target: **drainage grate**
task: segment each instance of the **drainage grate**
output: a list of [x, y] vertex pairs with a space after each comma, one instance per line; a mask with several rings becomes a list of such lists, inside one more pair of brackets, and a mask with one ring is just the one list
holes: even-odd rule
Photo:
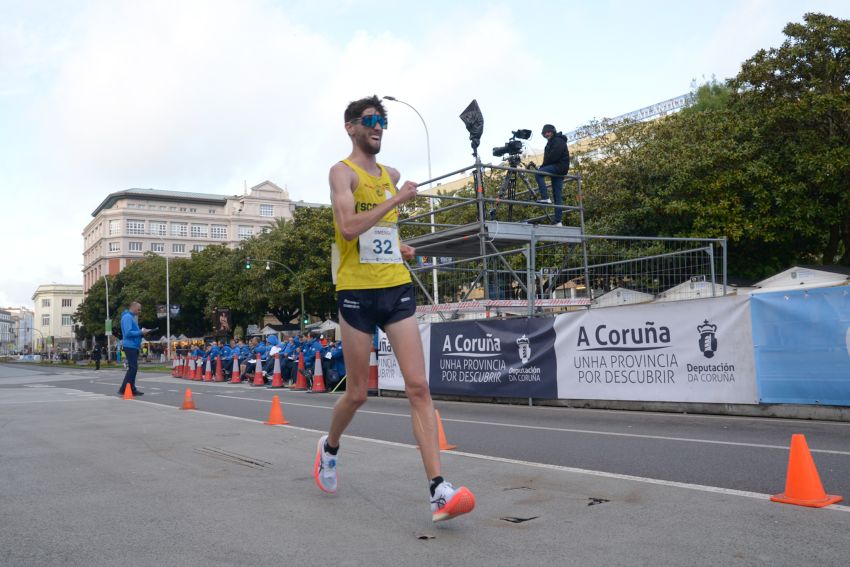
[[589, 501], [587, 505], [592, 506], [596, 505], [610, 502], [610, 500], [602, 498], [596, 498], [592, 497], [588, 499]]
[[511, 517], [503, 517], [499, 519], [508, 522], [517, 524], [527, 522], [539, 518], [539, 516], [536, 516], [527, 518]]
[[517, 487], [512, 487], [504, 488], [503, 491], [522, 490], [528, 490], [532, 491], [536, 490], [535, 488], [524, 486], [521, 486]]
[[216, 448], [210, 447], [194, 448], [194, 452], [227, 462], [244, 466], [251, 468], [264, 468], [271, 465], [272, 463], [256, 458], [246, 456]]

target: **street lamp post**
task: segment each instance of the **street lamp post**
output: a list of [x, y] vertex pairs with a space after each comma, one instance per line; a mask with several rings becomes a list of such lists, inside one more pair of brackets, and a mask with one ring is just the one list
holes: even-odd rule
[[[432, 188], [431, 180], [433, 177], [431, 169], [430, 137], [426, 122], [417, 109], [410, 104], [395, 97], [391, 96], [384, 96], [383, 99], [400, 103], [409, 107], [416, 113], [423, 125], [425, 131], [426, 139], [427, 162], [428, 168], [429, 190]], [[433, 300], [435, 304], [439, 304], [438, 285], [436, 263], [436, 257], [432, 255], [432, 272], [433, 294]], [[435, 220], [433, 198], [429, 195], [429, 208], [431, 213], [430, 217], [431, 225], [431, 232], [435, 233]]]
[[[299, 289], [301, 305], [301, 312], [299, 318], [300, 332], [303, 337], [304, 331], [304, 318], [306, 314], [304, 296], [303, 286], [300, 286]], [[288, 271], [293, 277], [297, 279], [297, 276], [294, 271], [285, 264], [272, 260], [264, 260], [260, 259], [255, 261], [267, 263], [266, 264], [265, 270], [270, 270], [270, 264], [274, 264], [282, 267]]]

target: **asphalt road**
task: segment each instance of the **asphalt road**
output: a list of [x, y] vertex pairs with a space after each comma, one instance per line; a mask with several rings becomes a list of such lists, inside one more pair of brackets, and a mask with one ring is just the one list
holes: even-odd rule
[[[552, 465], [666, 481], [769, 494], [783, 492], [791, 434], [804, 433], [826, 491], [850, 499], [850, 423], [766, 418], [753, 418], [445, 402], [436, 402], [449, 442], [458, 446], [457, 451], [496, 458]], [[223, 383], [190, 382], [164, 374], [140, 373], [136, 385], [145, 392], [144, 401], [179, 408], [186, 388], [191, 388], [198, 410], [261, 421], [267, 418], [273, 394], [280, 395], [285, 418], [294, 426], [325, 431], [337, 394], [314, 394]], [[0, 388], [18, 386], [21, 382], [50, 384], [61, 382], [60, 387], [99, 394], [115, 394], [123, 376], [123, 371], [11, 364], [0, 364]], [[347, 433], [355, 436], [414, 445], [407, 401], [402, 398], [371, 398], [352, 423]], [[463, 483], [463, 470], [446, 470], [446, 476]]]
[[[310, 473], [317, 440], [327, 424], [336, 395], [299, 393], [236, 385], [187, 382], [162, 374], [141, 374], [138, 384], [147, 394], [132, 403], [115, 396], [123, 372], [0, 363], [0, 566], [172, 566], [313, 565], [417, 567], [425, 564], [512, 567], [519, 565], [618, 566], [845, 566], [850, 555], [850, 506], [813, 509], [770, 502], [766, 495], [783, 490], [790, 433], [806, 433], [828, 492], [849, 496], [847, 424], [438, 402], [448, 438], [459, 450], [442, 453], [444, 475], [453, 482], [470, 486], [477, 498], [474, 512], [448, 522], [432, 524], [419, 453], [413, 445], [407, 401], [399, 398], [372, 399], [355, 419], [340, 453], [340, 492], [328, 496], [317, 489]], [[280, 394], [289, 427], [264, 426], [273, 394]], [[199, 411], [177, 411], [187, 386], [192, 388]]]

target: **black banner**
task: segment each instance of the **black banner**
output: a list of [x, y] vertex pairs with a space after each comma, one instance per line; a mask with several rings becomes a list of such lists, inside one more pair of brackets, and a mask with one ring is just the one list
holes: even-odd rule
[[483, 320], [432, 324], [430, 342], [430, 389], [433, 393], [459, 395], [553, 399], [557, 398], [556, 358], [554, 354], [555, 335], [552, 318], [540, 319], [519, 319], [492, 321]]

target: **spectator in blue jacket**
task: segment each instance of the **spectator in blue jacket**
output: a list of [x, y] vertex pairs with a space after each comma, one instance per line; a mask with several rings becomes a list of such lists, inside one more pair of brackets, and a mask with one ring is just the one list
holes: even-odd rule
[[[282, 348], [279, 339], [274, 335], [270, 335], [267, 339], [267, 349], [266, 354], [267, 360], [264, 366], [264, 375], [272, 375], [274, 368], [274, 355], [277, 354], [280, 356]], [[282, 365], [281, 370], [282, 372]]]
[[[304, 360], [305, 368], [311, 376], [314, 372], [314, 367], [316, 355], [317, 352], [321, 352], [322, 347], [317, 335], [313, 332], [311, 332], [309, 338], [302, 346], [302, 351], [304, 355]], [[309, 380], [311, 384], [313, 382]]]
[[283, 358], [283, 367], [282, 369], [284, 378], [291, 383], [295, 381], [297, 377], [297, 372], [298, 358], [300, 351], [300, 341], [298, 336], [294, 336], [289, 338], [283, 348], [282, 354]]
[[328, 374], [334, 377], [333, 384], [335, 387], [345, 377], [346, 373], [342, 343], [341, 340], [330, 346], [329, 350], [330, 358], [332, 362], [332, 371]]
[[140, 396], [144, 394], [136, 388], [135, 383], [138, 366], [138, 359], [142, 337], [148, 333], [148, 329], [139, 329], [137, 318], [141, 310], [141, 303], [134, 301], [123, 313], [120, 320], [121, 326], [122, 338], [127, 364], [127, 370], [118, 393], [119, 395], [123, 395], [128, 384], [130, 385], [131, 390], [135, 396]]

